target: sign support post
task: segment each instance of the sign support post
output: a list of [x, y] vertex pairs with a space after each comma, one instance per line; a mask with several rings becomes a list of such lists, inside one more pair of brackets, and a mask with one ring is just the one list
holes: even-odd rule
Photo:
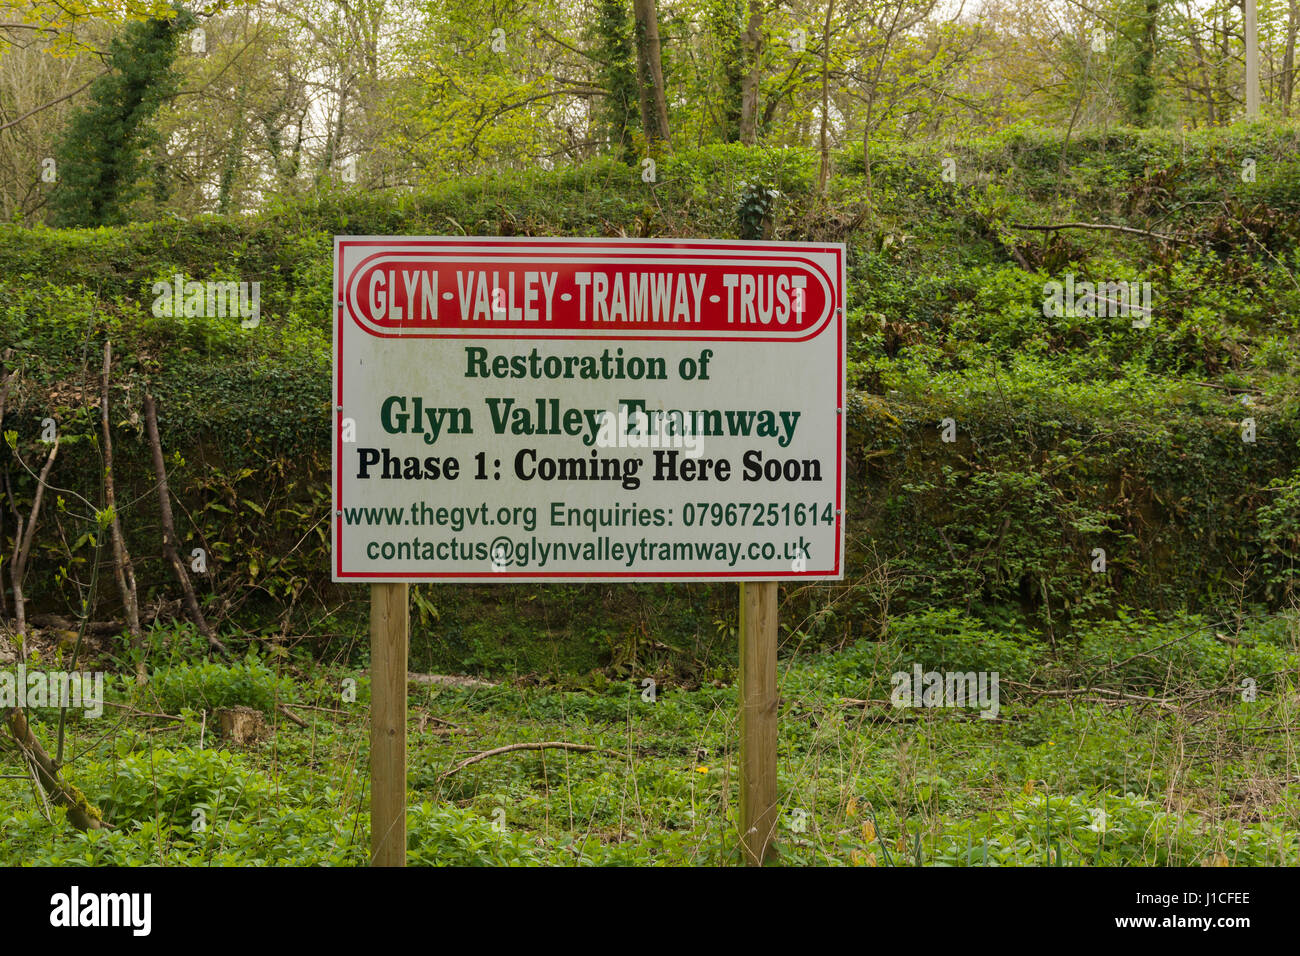
[[371, 652], [371, 865], [404, 867], [406, 854], [406, 740], [407, 672], [409, 623], [408, 608], [408, 583], [371, 583], [370, 632]]
[[770, 856], [777, 823], [777, 744], [779, 699], [777, 687], [777, 581], [740, 583], [740, 675], [741, 783], [740, 814], [742, 845], [746, 865], [759, 866]]

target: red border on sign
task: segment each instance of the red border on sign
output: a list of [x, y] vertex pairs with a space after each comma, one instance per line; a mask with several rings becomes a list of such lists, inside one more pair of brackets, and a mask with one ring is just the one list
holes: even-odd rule
[[[395, 238], [337, 238], [335, 244], [335, 371], [336, 379], [333, 415], [335, 488], [333, 507], [335, 580], [367, 582], [383, 580], [414, 581], [470, 580], [485, 583], [514, 581], [531, 582], [574, 580], [591, 581], [623, 579], [650, 582], [684, 579], [702, 582], [721, 582], [765, 578], [795, 580], [842, 574], [841, 544], [844, 536], [844, 448], [847, 410], [843, 405], [846, 315], [844, 246], [801, 243], [793, 248], [834, 255], [840, 282], [828, 282], [837, 292], [831, 305], [831, 320], [808, 335], [796, 339], [788, 336], [768, 337], [722, 338], [716, 341], [755, 342], [805, 342], [833, 327], [838, 335], [835, 406], [840, 409], [836, 438], [835, 544], [832, 567], [795, 573], [791, 571], [669, 572], [510, 571], [350, 572], [342, 571], [342, 474], [338, 466], [343, 456], [340, 410], [343, 406], [342, 354], [345, 282], [340, 269], [344, 245], [424, 245], [440, 247], [462, 244], [475, 246], [477, 255], [520, 255], [516, 252], [493, 251], [492, 246], [541, 245], [570, 249], [600, 245], [635, 248], [655, 247], [716, 252], [722, 250], [791, 249], [793, 244], [774, 242], [721, 243], [681, 240], [535, 240], [531, 242], [491, 237]], [[592, 335], [518, 336], [562, 340], [672, 341], [679, 339], [710, 339], [709, 335]], [[378, 338], [434, 338], [500, 340], [505, 336], [476, 333], [376, 333], [356, 321], [357, 327]], [[809, 266], [823, 272], [819, 267], [809, 261]]]

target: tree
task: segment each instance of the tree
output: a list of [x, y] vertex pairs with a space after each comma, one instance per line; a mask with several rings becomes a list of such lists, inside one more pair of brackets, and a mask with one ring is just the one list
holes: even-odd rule
[[620, 150], [625, 161], [631, 163], [636, 161], [635, 132], [639, 128], [638, 111], [638, 89], [630, 20], [624, 0], [598, 0], [594, 50], [598, 63], [598, 74], [606, 93], [597, 112], [610, 142]]
[[50, 56], [44, 44], [34, 43], [27, 47], [10, 49], [0, 56], [0, 220], [30, 225], [44, 219], [51, 186], [41, 175], [52, 173], [47, 160], [53, 153], [54, 145], [79, 92], [87, 88], [101, 69], [84, 58]]
[[740, 0], [712, 0], [707, 12], [710, 30], [716, 41], [716, 55], [710, 58], [716, 63], [721, 82], [719, 132], [724, 142], [739, 141], [742, 117], [741, 103], [744, 96], [744, 55], [742, 47], [742, 23], [743, 15]]
[[[395, 44], [394, 71], [401, 74], [383, 103], [384, 136], [379, 147], [417, 183], [430, 183], [461, 175], [508, 168], [534, 168], [552, 163], [557, 154], [571, 158], [582, 150], [571, 138], [573, 128], [588, 124], [590, 100], [607, 92], [594, 86], [593, 60], [562, 35], [568, 32], [563, 5], [546, 0], [513, 6], [481, 0], [431, 0], [423, 6], [421, 29], [410, 28]], [[534, 42], [533, 37], [544, 37], [548, 43]]]
[[1157, 52], [1160, 0], [1126, 0], [1120, 12], [1119, 29], [1122, 39], [1126, 62], [1122, 76], [1122, 94], [1128, 120], [1137, 127], [1147, 127], [1154, 119], [1157, 85], [1154, 68]]
[[638, 58], [638, 79], [640, 90], [640, 103], [643, 127], [652, 150], [657, 143], [670, 148], [670, 139], [665, 90], [661, 63], [659, 30], [655, 0], [633, 0]]
[[176, 93], [177, 79], [173, 69], [179, 34], [194, 27], [194, 15], [179, 9], [171, 19], [152, 19], [129, 24], [120, 36], [112, 41], [108, 56], [109, 72], [91, 83], [90, 103], [72, 115], [55, 152], [60, 183], [51, 196], [55, 226], [93, 226], [117, 224], [126, 219], [126, 208], [138, 190], [144, 151], [157, 139], [149, 123], [165, 101]]
[[[115, 24], [152, 19], [168, 19], [175, 13], [175, 0], [32, 0], [2, 0], [3, 14], [0, 18], [0, 55], [9, 47], [24, 48], [38, 40], [59, 55], [80, 55], [97, 51], [93, 33], [88, 34], [86, 28], [101, 23]], [[191, 12], [205, 16], [232, 0], [212, 0], [207, 4], [191, 4]], [[250, 0], [234, 0], [245, 4]]]
[[761, 2], [750, 0], [748, 21], [744, 35], [744, 46], [749, 69], [743, 80], [739, 140], [746, 145], [756, 145], [758, 136], [759, 90], [761, 77], [760, 58], [762, 51], [762, 30], [763, 14]]
[[1300, 30], [1300, 0], [1287, 0], [1287, 20], [1284, 34], [1282, 63], [1278, 75], [1278, 85], [1277, 98], [1281, 105], [1283, 116], [1290, 116], [1295, 84], [1295, 51], [1297, 35]]

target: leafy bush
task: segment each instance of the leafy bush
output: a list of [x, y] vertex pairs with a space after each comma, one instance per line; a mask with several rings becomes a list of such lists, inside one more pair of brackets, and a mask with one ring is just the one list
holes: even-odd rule
[[[971, 865], [1047, 865], [1051, 866], [1118, 865], [1139, 861], [1146, 866], [1186, 866], [1204, 863], [1216, 852], [1195, 815], [1180, 816], [1167, 812], [1158, 802], [1135, 795], [1090, 797], [1082, 794], [1054, 795], [1036, 792], [1018, 796], [1009, 808], [957, 823], [943, 832], [939, 847], [927, 861], [948, 866]], [[1233, 865], [1250, 865], [1245, 855], [1237, 852]]]
[[131, 753], [124, 756], [110, 768], [111, 777], [105, 794], [99, 802], [107, 822], [121, 825], [149, 820], [165, 821], [178, 831], [191, 832], [198, 810], [207, 825], [222, 816], [259, 810], [270, 802], [272, 788], [268, 778], [247, 767], [239, 755], [226, 752], [185, 748], [178, 750], [156, 750], [150, 753]]
[[469, 809], [437, 806], [425, 802], [408, 809], [408, 865], [468, 866], [528, 865], [548, 862], [526, 835], [516, 832], [494, 829], [492, 821]]
[[1191, 614], [1160, 622], [1151, 611], [1133, 612], [1120, 608], [1117, 620], [1090, 622], [1080, 627], [1078, 651], [1079, 666], [1092, 675], [1102, 674], [1134, 690], [1147, 692], [1194, 687], [1202, 690], [1233, 687], [1248, 677], [1262, 690], [1278, 686], [1280, 677], [1300, 667], [1300, 657], [1267, 639], [1258, 639], [1249, 628], [1230, 635], [1231, 626]]
[[292, 681], [285, 677], [277, 677], [269, 667], [250, 654], [244, 661], [230, 664], [213, 661], [194, 664], [184, 664], [161, 668], [153, 673], [147, 691], [156, 697], [160, 705], [172, 712], [185, 708], [210, 709], [243, 705], [269, 713], [278, 701], [292, 700], [294, 690]]
[[1031, 677], [1037, 668], [1036, 661], [1044, 656], [1036, 634], [1024, 632], [1013, 638], [992, 629], [957, 609], [947, 608], [913, 614], [890, 622], [889, 639], [897, 645], [905, 657], [922, 664], [925, 670], [998, 672], [1001, 678], [1025, 680]]

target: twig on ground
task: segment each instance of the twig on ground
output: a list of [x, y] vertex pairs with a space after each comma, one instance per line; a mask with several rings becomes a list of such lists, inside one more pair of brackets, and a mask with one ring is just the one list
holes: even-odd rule
[[577, 752], [593, 752], [597, 751], [620, 757], [625, 755], [615, 751], [593, 745], [580, 744], [558, 741], [528, 742], [512, 744], [484, 751], [467, 758], [440, 775], [439, 780], [448, 777], [473, 764], [492, 756], [510, 752], [529, 750], [559, 749]]
[[286, 705], [282, 703], [278, 705], [278, 712], [288, 719], [293, 723], [303, 729], [310, 729], [310, 725], [294, 712]]
[[1038, 231], [1058, 231], [1068, 229], [1079, 229], [1099, 231], [1113, 231], [1182, 244], [1194, 244], [1192, 240], [1181, 237], [1162, 234], [1127, 226], [1112, 224], [1071, 222], [1066, 223], [1039, 225], [1015, 223], [1007, 223], [1010, 228]]

